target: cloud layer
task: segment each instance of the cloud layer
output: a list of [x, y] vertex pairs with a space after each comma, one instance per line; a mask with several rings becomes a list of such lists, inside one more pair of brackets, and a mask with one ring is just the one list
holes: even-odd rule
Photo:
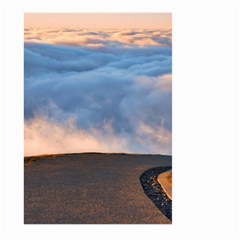
[[103, 30], [85, 29], [81, 29], [73, 28], [75, 29], [65, 28], [32, 28], [30, 29], [25, 29], [25, 42], [29, 42], [51, 44], [55, 44], [75, 46], [101, 47], [112, 46], [123, 46], [127, 47], [136, 46], [171, 46], [172, 40], [172, 34], [171, 30], [159, 30], [129, 29], [125, 29], [121, 30], [117, 29]]
[[30, 155], [46, 153], [95, 151], [106, 152], [127, 152], [171, 154], [172, 110], [171, 104], [172, 64], [171, 31], [149, 30], [114, 30], [90, 31], [82, 29], [25, 29], [24, 63], [25, 77], [24, 93], [25, 97], [25, 155]]

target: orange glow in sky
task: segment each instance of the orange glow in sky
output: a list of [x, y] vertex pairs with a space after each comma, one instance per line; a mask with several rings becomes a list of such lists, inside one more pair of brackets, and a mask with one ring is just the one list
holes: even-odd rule
[[25, 13], [24, 18], [25, 23], [25, 28], [36, 27], [58, 27], [75, 28], [73, 27], [82, 28], [147, 28], [172, 29], [172, 17], [171, 13]]

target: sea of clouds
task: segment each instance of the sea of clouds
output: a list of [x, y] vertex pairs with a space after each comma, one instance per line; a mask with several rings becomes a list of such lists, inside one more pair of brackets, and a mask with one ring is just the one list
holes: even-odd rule
[[172, 144], [172, 32], [167, 30], [109, 29], [98, 30], [55, 28], [43, 28], [41, 29], [25, 29], [24, 62], [24, 103], [25, 125], [25, 155], [33, 155], [51, 153], [80, 152], [122, 152], [171, 154]]

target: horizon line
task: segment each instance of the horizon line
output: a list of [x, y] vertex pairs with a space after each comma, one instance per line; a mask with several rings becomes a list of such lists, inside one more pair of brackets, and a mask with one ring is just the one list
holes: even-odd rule
[[59, 153], [51, 154], [53, 153], [47, 154], [42, 154], [34, 155], [24, 156], [24, 160], [26, 158], [37, 157], [56, 156], [67, 155], [71, 155], [88, 154], [98, 154], [115, 155], [155, 155], [160, 156], [158, 155], [163, 156], [172, 156], [172, 155], [156, 153], [134, 153], [118, 152], [79, 152], [75, 153]]

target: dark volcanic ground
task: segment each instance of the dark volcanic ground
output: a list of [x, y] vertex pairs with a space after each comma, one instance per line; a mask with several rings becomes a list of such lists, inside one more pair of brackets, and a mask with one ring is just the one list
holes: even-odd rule
[[140, 183], [140, 177], [142, 173], [151, 168], [158, 167], [171, 166], [171, 156], [151, 155], [106, 154], [92, 153], [85, 153], [83, 154], [73, 154], [46, 156], [36, 160], [29, 158], [25, 158], [24, 177], [24, 220], [25, 224], [36, 224], [40, 223], [49, 224], [58, 223], [73, 224], [82, 223], [86, 224], [97, 223], [101, 224], [112, 223], [130, 224], [141, 223], [162, 223], [166, 224], [171, 223], [145, 194]]

